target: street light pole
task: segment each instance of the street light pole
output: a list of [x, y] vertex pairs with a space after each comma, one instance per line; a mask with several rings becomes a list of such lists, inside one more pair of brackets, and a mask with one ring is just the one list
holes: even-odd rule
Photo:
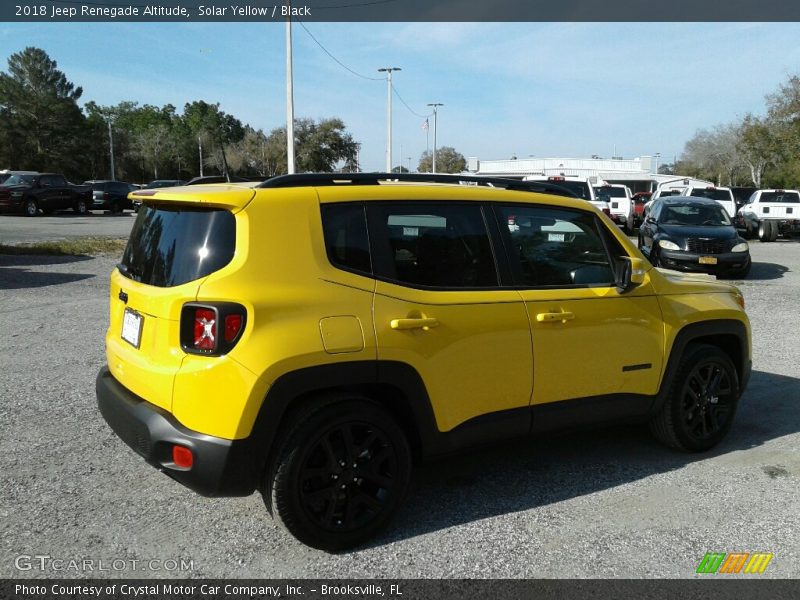
[[199, 161], [199, 177], [203, 177], [204, 173], [203, 172], [203, 157], [202, 144], [202, 140], [201, 136], [198, 136]]
[[655, 174], [657, 175], [659, 172], [659, 165], [660, 153], [655, 153]]
[[392, 166], [391, 167], [392, 160], [392, 72], [402, 70], [401, 68], [395, 67], [379, 68], [378, 72], [387, 72], [387, 138], [386, 161], [386, 172], [391, 174]]
[[294, 113], [293, 98], [292, 48], [292, 39], [291, 16], [288, 16], [286, 23], [286, 65], [287, 107], [287, 174], [295, 174], [295, 158], [293, 117]]
[[443, 103], [428, 103], [428, 107], [429, 106], [433, 107], [434, 124], [433, 131], [433, 143], [432, 166], [432, 172], [436, 174], [436, 160], [437, 138], [437, 123], [438, 107], [443, 106]]

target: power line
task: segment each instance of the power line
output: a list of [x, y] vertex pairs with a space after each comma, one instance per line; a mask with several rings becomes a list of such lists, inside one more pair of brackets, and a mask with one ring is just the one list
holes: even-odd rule
[[318, 46], [333, 60], [342, 67], [351, 73], [363, 79], [377, 81], [382, 81], [385, 79], [366, 76], [355, 71], [343, 63], [322, 45], [300, 20], [295, 18], [295, 19]]
[[403, 99], [398, 92], [392, 84], [392, 88], [395, 94], [404, 106], [413, 114], [418, 117], [426, 119], [433, 115], [433, 112], [426, 115], [420, 114], [411, 109], [407, 103]]

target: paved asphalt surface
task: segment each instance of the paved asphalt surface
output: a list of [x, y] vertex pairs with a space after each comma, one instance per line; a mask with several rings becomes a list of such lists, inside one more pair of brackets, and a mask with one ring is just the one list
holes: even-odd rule
[[131, 211], [124, 211], [122, 215], [114, 215], [109, 212], [95, 211], [83, 216], [76, 214], [71, 211], [63, 211], [51, 216], [41, 216], [34, 218], [18, 215], [0, 215], [0, 243], [13, 244], [46, 240], [55, 240], [78, 237], [89, 236], [128, 237], [136, 215]]
[[[751, 245], [755, 263], [750, 277], [741, 283], [754, 331], [754, 373], [729, 437], [710, 454], [688, 455], [661, 448], [641, 427], [625, 427], [509, 444], [429, 464], [416, 472], [410, 497], [388, 529], [369, 546], [334, 556], [302, 546], [271, 521], [260, 498], [202, 499], [148, 466], [110, 431], [95, 408], [94, 377], [104, 362], [103, 337], [107, 324], [107, 280], [118, 256], [56, 257], [0, 256], [0, 474], [0, 577], [103, 577], [432, 578], [561, 578], [692, 577], [705, 552], [772, 551], [775, 556], [763, 577], [800, 578], [800, 538], [798, 534], [800, 459], [800, 241]], [[0, 240], [15, 235], [64, 236], [87, 226], [93, 235], [114, 235], [133, 218], [94, 217], [0, 218]], [[123, 566], [117, 571], [56, 571], [52, 562], [26, 570], [26, 555], [40, 554], [67, 561], [88, 559]], [[167, 572], [173, 562], [132, 565], [132, 561], [192, 561], [191, 570]]]

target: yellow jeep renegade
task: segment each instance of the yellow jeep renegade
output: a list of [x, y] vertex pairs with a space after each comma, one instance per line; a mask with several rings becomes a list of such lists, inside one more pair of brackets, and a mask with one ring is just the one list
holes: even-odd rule
[[111, 276], [107, 363], [96, 379], [99, 408], [111, 428], [147, 462], [205, 496], [235, 496], [261, 491], [269, 511], [301, 542], [335, 551], [362, 543], [386, 523], [407, 492], [412, 462], [477, 444], [565, 427], [622, 420], [647, 421], [660, 441], [686, 451], [706, 451], [726, 436], [751, 370], [750, 330], [741, 293], [733, 286], [666, 274], [651, 267], [627, 237], [594, 206], [551, 184], [461, 177], [368, 174], [279, 176], [260, 184], [220, 184], [137, 191], [130, 196], [143, 202], [122, 260]]

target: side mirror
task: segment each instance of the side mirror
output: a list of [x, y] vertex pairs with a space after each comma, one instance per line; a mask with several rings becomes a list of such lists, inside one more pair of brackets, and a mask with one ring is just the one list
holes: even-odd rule
[[625, 293], [644, 283], [645, 267], [645, 263], [643, 259], [636, 257], [623, 256], [618, 259], [617, 279], [616, 284], [618, 293]]
[[656, 219], [651, 216], [649, 216], [644, 220], [648, 223], [652, 224], [656, 223]]

